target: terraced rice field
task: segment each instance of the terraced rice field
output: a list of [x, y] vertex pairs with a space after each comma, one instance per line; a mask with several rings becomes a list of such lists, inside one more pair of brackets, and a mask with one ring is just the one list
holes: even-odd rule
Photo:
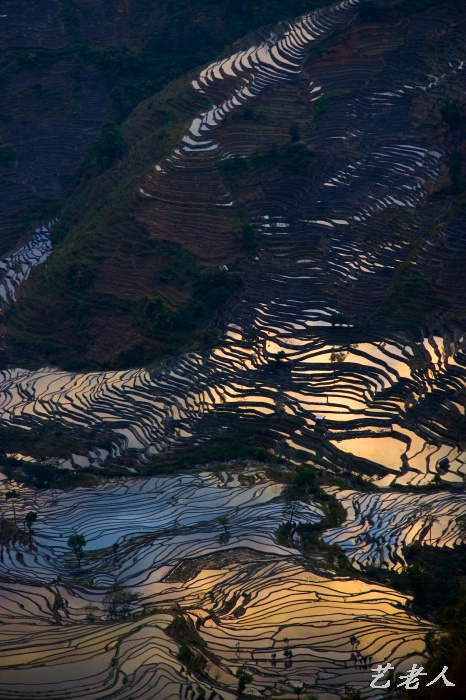
[[459, 524], [466, 515], [466, 500], [464, 495], [448, 492], [423, 495], [397, 492], [381, 493], [360, 493], [352, 491], [340, 491], [332, 488], [328, 490], [335, 494], [347, 511], [347, 519], [341, 527], [327, 531], [324, 535], [325, 542], [340, 545], [355, 566], [383, 566], [397, 570], [406, 564], [401, 552], [402, 548], [416, 541], [420, 541], [431, 546], [451, 548], [462, 543], [463, 538]]
[[10, 255], [0, 261], [0, 306], [16, 301], [15, 288], [24, 283], [27, 279], [32, 268], [43, 263], [51, 253], [52, 247], [49, 233], [50, 223], [37, 228], [34, 234], [30, 240]]
[[[206, 417], [226, 416], [229, 412], [260, 416], [274, 414], [279, 403], [286, 413], [304, 418], [305, 427], [282, 437], [301, 459], [319, 459], [326, 468], [353, 455], [371, 472], [385, 478], [383, 484], [419, 485], [433, 480], [439, 459], [448, 458], [449, 468], [442, 478], [449, 482], [463, 482], [466, 455], [444, 419], [444, 411], [464, 417], [465, 335], [450, 331], [415, 342], [377, 331], [363, 339], [352, 319], [368, 318], [399, 263], [410, 249], [410, 240], [443, 214], [438, 205], [426, 205], [428, 194], [444, 175], [444, 152], [429, 145], [430, 129], [418, 133], [410, 127], [413, 111], [437, 101], [457, 84], [464, 68], [464, 50], [447, 14], [439, 11], [438, 23], [451, 33], [451, 44], [437, 75], [426, 75], [425, 59], [411, 60], [417, 44], [432, 33], [430, 22], [408, 26], [405, 54], [390, 51], [399, 44], [399, 28], [388, 27], [374, 64], [372, 30], [360, 31], [354, 40], [356, 55], [366, 57], [359, 69], [366, 75], [365, 87], [349, 91], [348, 74], [335, 59], [318, 59], [315, 74], [299, 82], [300, 99], [307, 98], [310, 119], [307, 140], [330, 155], [309, 180], [294, 176], [250, 206], [251, 212], [264, 244], [244, 264], [245, 291], [240, 304], [234, 307], [220, 347], [208, 353], [186, 355], [160, 368], [84, 374], [74, 374], [47, 367], [35, 372], [11, 368], [0, 373], [2, 422], [31, 428], [52, 419], [71, 426], [92, 427], [106, 425], [116, 433], [116, 446], [139, 450], [142, 458], [194, 440], [209, 439]], [[213, 167], [216, 161], [252, 153], [257, 143], [244, 131], [240, 144], [224, 124], [230, 115], [248, 106], [269, 104], [272, 111], [287, 94], [281, 92], [300, 71], [309, 47], [344, 31], [354, 17], [359, 2], [351, 0], [281, 25], [259, 44], [203, 69], [193, 86], [213, 99], [214, 107], [194, 120], [173, 155], [156, 166], [141, 187], [141, 199], [163, 209], [167, 226], [176, 231], [176, 216], [190, 217], [190, 235], [196, 236], [196, 207], [208, 200], [211, 208], [236, 205], [235, 196], [227, 190]], [[329, 102], [324, 122], [312, 122], [317, 79], [330, 94], [346, 86], [348, 93]], [[325, 415], [329, 432], [323, 455], [316, 457], [315, 415]], [[288, 377], [278, 381], [268, 369], [277, 351], [285, 352]], [[360, 232], [375, 235], [379, 242], [370, 249], [358, 241]], [[339, 334], [330, 333], [338, 312], [348, 316]], [[399, 61], [410, 60], [410, 69], [401, 80]], [[166, 431], [165, 415], [176, 420], [176, 431]], [[186, 233], [180, 218], [180, 236]], [[354, 134], [346, 125], [355, 123]]]
[[[18, 520], [32, 507], [39, 512], [32, 551], [18, 544], [4, 549], [1, 565], [2, 616], [0, 694], [2, 698], [45, 697], [136, 698], [201, 698], [198, 682], [178, 661], [179, 646], [170, 635], [169, 623], [180, 617], [194, 628], [208, 651], [208, 673], [213, 682], [200, 684], [210, 698], [234, 698], [235, 670], [243, 665], [255, 676], [250, 690], [259, 695], [268, 686], [287, 691], [290, 682], [333, 693], [349, 682], [366, 690], [371, 678], [369, 663], [390, 660], [401, 668], [423, 649], [423, 635], [429, 627], [403, 610], [404, 597], [386, 588], [338, 576], [322, 567], [310, 569], [299, 552], [276, 543], [274, 531], [288, 516], [289, 505], [281, 496], [283, 486], [269, 482], [256, 468], [241, 474], [229, 471], [215, 476], [210, 473], [110, 483], [95, 490], [31, 492], [23, 488], [15, 510]], [[103, 603], [106, 590], [116, 580], [142, 595], [137, 609], [146, 608], [145, 616], [110, 624]], [[88, 542], [82, 571], [76, 572], [76, 564], [64, 544], [72, 532], [84, 534]], [[314, 503], [297, 502], [293, 509], [294, 522], [318, 522], [323, 512]], [[354, 633], [359, 640], [358, 655], [348, 640]], [[282, 654], [287, 646], [293, 650], [292, 661]], [[226, 527], [230, 535], [227, 542], [219, 540]], [[120, 546], [116, 554], [110, 546], [117, 541]], [[85, 622], [91, 610], [94, 622]], [[186, 573], [178, 578], [179, 564]], [[221, 516], [227, 516], [227, 526], [222, 525]]]
[[[434, 288], [457, 284], [464, 220], [460, 214], [439, 229], [447, 208], [429, 195], [445, 181], [447, 153], [427, 115], [436, 103], [464, 85], [465, 52], [458, 5], [435, 9], [435, 18], [387, 27], [377, 44], [373, 31], [350, 28], [360, 0], [348, 0], [296, 20], [284, 22], [260, 42], [202, 70], [192, 87], [211, 98], [213, 108], [195, 117], [176, 149], [139, 184], [144, 220], [162, 238], [170, 232], [188, 248], [197, 246], [200, 231], [212, 263], [230, 244], [218, 236], [219, 210], [246, 204], [261, 243], [243, 264], [244, 294], [230, 308], [219, 346], [206, 353], [189, 353], [156, 367], [74, 374], [50, 366], [34, 371], [11, 367], [0, 372], [0, 408], [2, 424], [30, 429], [55, 421], [74, 428], [110, 428], [114, 435], [113, 456], [132, 448], [144, 460], [209, 441], [234, 415], [253, 420], [284, 415], [299, 418], [276, 431], [276, 453], [330, 472], [361, 472], [382, 490], [368, 493], [333, 490], [347, 511], [346, 523], [323, 534], [327, 542], [340, 544], [356, 567], [373, 564], [399, 569], [403, 564], [402, 545], [420, 539], [433, 546], [452, 547], [461, 540], [457, 522], [466, 512], [462, 488], [466, 471], [464, 437], [450, 426], [465, 417], [466, 335], [456, 326], [414, 340], [376, 324], [362, 327], [383, 302], [401, 260], [431, 269]], [[276, 529], [290, 517], [280, 487], [254, 471], [251, 486], [227, 471], [221, 477], [209, 474], [109, 483], [94, 491], [34, 492], [21, 488], [17, 519], [31, 507], [39, 513], [33, 551], [18, 543], [3, 552], [0, 698], [44, 697], [97, 698], [234, 698], [235, 670], [242, 665], [255, 676], [250, 692], [287, 691], [298, 682], [332, 695], [349, 683], [369, 695], [370, 664], [390, 661], [398, 665], [423, 651], [427, 624], [407, 614], [404, 597], [389, 589], [333, 574], [320, 562], [311, 567], [299, 551], [276, 543]], [[237, 128], [231, 118], [246, 107], [267, 110], [267, 129], [273, 133], [280, 114], [299, 121], [304, 138], [317, 154], [311, 177], [303, 173], [261, 182], [252, 198], [243, 184], [229, 190], [215, 166], [236, 156], [248, 159], [259, 146], [253, 129]], [[104, 615], [104, 592], [116, 581], [141, 594], [140, 607], [160, 609], [133, 620], [110, 624]], [[351, 71], [325, 51], [304, 71], [308, 50], [340, 33], [353, 45]], [[18, 253], [4, 261], [4, 301], [14, 300], [14, 285], [25, 277], [28, 261], [46, 256]], [[180, 651], [177, 626], [194, 637], [211, 681], [198, 681]], [[74, 531], [84, 534], [89, 544], [83, 570], [78, 577], [66, 547], [67, 537]], [[429, 494], [389, 491], [389, 486], [418, 487], [439, 478], [451, 489]], [[316, 523], [323, 514], [315, 503], [302, 502], [292, 515], [298, 522]], [[419, 47], [447, 35], [441, 57], [433, 66]], [[221, 516], [227, 516], [229, 538], [221, 542]], [[79, 460], [70, 457], [63, 468], [80, 468]], [[356, 652], [349, 640], [353, 634], [361, 641]], [[84, 622], [93, 603], [95, 622]], [[4, 517], [13, 518], [12, 504], [7, 505]], [[95, 450], [86, 461], [102, 461]], [[289, 644], [292, 662], [282, 653]]]

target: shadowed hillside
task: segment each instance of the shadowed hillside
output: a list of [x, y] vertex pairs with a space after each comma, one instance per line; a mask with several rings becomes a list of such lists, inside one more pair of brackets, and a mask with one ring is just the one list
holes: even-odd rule
[[30, 223], [57, 213], [61, 202], [72, 184], [69, 178], [106, 121], [123, 121], [138, 104], [187, 71], [211, 59], [227, 46], [260, 24], [303, 11], [311, 4], [302, 0], [212, 3], [206, 0], [171, 2], [167, 0], [114, 0], [3, 0], [0, 21], [0, 84], [2, 91], [2, 104], [0, 108], [0, 148], [7, 144], [10, 150], [0, 161], [0, 207], [4, 212], [0, 226], [0, 253], [6, 252], [25, 234]]
[[[35, 271], [17, 306], [8, 315], [7, 349], [23, 364], [51, 362], [70, 369], [131, 366], [213, 343], [217, 333], [210, 320], [229, 297], [231, 306], [243, 294], [242, 313], [254, 313], [263, 282], [277, 299], [286, 278], [292, 298], [304, 300], [320, 289], [330, 306], [350, 323], [415, 335], [425, 323], [429, 329], [463, 317], [464, 307], [453, 266], [460, 264], [453, 232], [461, 227], [465, 132], [462, 113], [456, 126], [448, 115], [448, 105], [460, 105], [463, 83], [460, 3], [421, 3], [411, 0], [394, 7], [384, 1], [374, 13], [350, 8], [333, 24], [320, 26], [315, 40], [289, 51], [286, 22], [261, 30], [234, 44], [232, 57], [203, 72], [197, 71], [141, 104], [121, 126], [105, 126], [75, 177], [78, 183], [51, 235], [56, 247], [46, 266]], [[263, 51], [277, 43], [275, 74], [254, 78]], [[318, 274], [296, 276], [297, 266], [312, 250]], [[261, 9], [232, 11], [241, 27]], [[131, 36], [130, 15], [116, 24], [127, 42]], [[221, 265], [230, 266], [229, 274], [207, 273]], [[105, 50], [106, 62], [116, 61], [115, 50]], [[442, 246], [442, 258], [429, 254], [432, 247]], [[253, 262], [259, 249], [263, 252], [259, 267]], [[147, 30], [157, 20], [147, 14]], [[210, 129], [215, 137], [211, 142], [203, 137]], [[240, 85], [251, 84], [250, 97]], [[248, 258], [238, 269], [236, 260]]]

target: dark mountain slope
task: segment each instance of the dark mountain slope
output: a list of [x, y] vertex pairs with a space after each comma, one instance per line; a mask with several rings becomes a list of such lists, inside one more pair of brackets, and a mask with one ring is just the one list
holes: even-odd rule
[[[266, 287], [268, 298], [283, 298], [285, 277], [290, 300], [321, 299], [353, 323], [406, 331], [462, 317], [464, 303], [446, 261], [436, 282], [416, 261], [461, 204], [463, 125], [453, 128], [442, 121], [441, 105], [456, 100], [464, 88], [462, 33], [464, 15], [461, 3], [451, 1], [430, 10], [402, 16], [417, 3], [407, 3], [399, 10], [380, 9], [377, 19], [362, 17], [354, 10], [303, 55], [304, 78], [280, 78], [255, 96], [250, 105], [235, 106], [214, 129], [219, 148], [205, 149], [194, 125], [184, 141], [179, 140], [195, 115], [228, 100], [254, 73], [247, 67], [240, 76], [229, 67], [219, 80], [205, 72], [202, 93], [191, 88], [188, 77], [139, 107], [122, 128], [128, 153], [112, 168], [94, 179], [99, 167], [95, 153], [82, 171], [82, 182], [64, 210], [55, 236], [57, 247], [46, 267], [36, 272], [8, 320], [7, 348], [18, 363], [51, 361], [68, 368], [120, 367], [149, 361], [212, 341], [205, 329], [214, 310], [239, 287], [234, 274], [214, 279], [203, 276], [200, 266], [229, 264], [259, 244], [265, 254], [258, 269], [252, 252], [242, 270], [245, 292], [242, 313], [254, 317]], [[456, 188], [450, 186], [449, 159], [458, 150], [459, 163]], [[312, 274], [298, 266], [313, 254]], [[286, 227], [293, 237], [267, 235]], [[180, 155], [165, 162], [163, 158], [181, 147]], [[261, 41], [260, 34], [243, 43], [244, 47]], [[281, 24], [274, 33], [279, 38], [286, 25]]]
[[214, 3], [203, 0], [177, 2], [144, 0], [4, 0], [0, 12], [0, 86], [2, 93], [0, 112], [0, 145], [9, 145], [8, 158], [0, 160], [0, 208], [4, 213], [0, 226], [0, 254], [7, 253], [24, 234], [30, 223], [57, 213], [58, 206], [70, 189], [69, 177], [85, 154], [104, 123], [110, 119], [120, 122], [125, 119], [136, 105], [182, 74], [212, 58], [227, 45], [261, 24], [302, 11], [311, 4], [302, 0], [244, 3]]

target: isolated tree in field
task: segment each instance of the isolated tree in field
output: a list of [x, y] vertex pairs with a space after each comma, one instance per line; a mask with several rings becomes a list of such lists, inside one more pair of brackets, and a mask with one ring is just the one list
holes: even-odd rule
[[464, 542], [466, 539], [466, 516], [461, 516], [456, 519], [457, 527], [458, 525], [458, 530], [460, 535]]
[[104, 600], [105, 609], [111, 621], [116, 621], [128, 618], [131, 615], [133, 604], [139, 600], [140, 596], [139, 594], [124, 590], [119, 584], [114, 584], [108, 591]]
[[241, 696], [245, 690], [247, 684], [252, 682], [253, 676], [245, 671], [243, 667], [239, 668], [236, 672], [236, 676], [238, 679], [238, 686], [237, 691], [239, 696]]
[[33, 523], [37, 520], [37, 513], [33, 511], [29, 511], [26, 515], [24, 519], [25, 524], [28, 529], [30, 537], [32, 534], [32, 527]]
[[34, 533], [34, 532], [32, 528], [33, 523], [37, 520], [37, 513], [33, 511], [29, 511], [26, 515], [24, 519], [25, 525], [27, 527], [29, 535], [30, 541], [30, 548], [32, 548], [32, 537]]
[[294, 686], [292, 690], [296, 693], [298, 700], [300, 700], [301, 693], [303, 692], [303, 687], [301, 686]]
[[345, 685], [344, 690], [345, 695], [344, 696], [345, 700], [362, 700], [362, 696], [359, 690], [349, 685]]
[[86, 540], [84, 536], [79, 534], [74, 534], [69, 536], [67, 543], [68, 547], [72, 550], [76, 557], [78, 562], [78, 568], [80, 568], [81, 562], [83, 555], [83, 549], [87, 544]]
[[226, 514], [218, 518], [220, 524], [223, 526], [224, 530], [225, 533], [226, 531], [227, 533], [229, 520], [228, 515], [226, 515]]
[[7, 502], [12, 499], [13, 515], [13, 519], [15, 526], [16, 524], [16, 518], [15, 501], [19, 498], [20, 494], [17, 490], [13, 489], [6, 492], [5, 497], [5, 501]]

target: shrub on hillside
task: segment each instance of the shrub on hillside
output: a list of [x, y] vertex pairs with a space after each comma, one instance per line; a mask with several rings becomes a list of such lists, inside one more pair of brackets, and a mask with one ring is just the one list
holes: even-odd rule
[[10, 165], [16, 161], [17, 155], [16, 149], [10, 144], [5, 142], [0, 144], [0, 164]]
[[92, 145], [91, 151], [95, 161], [101, 169], [106, 169], [110, 167], [122, 156], [126, 149], [126, 143], [121, 134], [119, 126], [113, 122], [107, 122], [102, 127], [99, 135]]
[[462, 114], [462, 106], [458, 99], [454, 99], [450, 100], [446, 99], [441, 102], [440, 109], [442, 120], [451, 129], [455, 129], [464, 124], [465, 120]]

